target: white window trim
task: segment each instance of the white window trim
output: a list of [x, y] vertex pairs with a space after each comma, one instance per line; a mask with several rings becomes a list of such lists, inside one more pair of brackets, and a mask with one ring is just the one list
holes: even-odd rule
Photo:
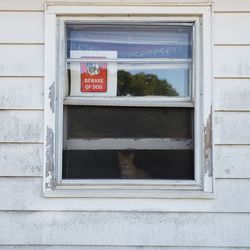
[[[44, 180], [43, 184], [44, 196], [49, 197], [125, 197], [152, 198], [213, 198], [214, 190], [214, 184], [212, 152], [213, 147], [212, 140], [212, 78], [211, 47], [212, 43], [211, 36], [211, 6], [206, 6], [186, 7], [158, 6], [147, 5], [141, 6], [63, 6], [47, 5], [45, 16], [45, 54], [44, 121]], [[141, 21], [148, 21], [148, 15], [151, 15], [150, 21], [193, 21], [196, 25], [193, 60], [195, 69], [193, 76], [196, 86], [193, 90], [193, 96], [195, 96], [195, 135], [194, 139], [195, 151], [195, 180], [163, 180], [165, 181], [150, 180], [61, 180], [61, 166], [63, 133], [62, 134], [62, 91], [58, 87], [60, 82], [64, 82], [62, 76], [63, 69], [66, 58], [59, 53], [64, 46], [65, 37], [58, 39], [63, 32], [58, 29], [58, 25], [62, 30], [63, 23], [67, 20], [110, 21], [122, 21], [126, 20]]]

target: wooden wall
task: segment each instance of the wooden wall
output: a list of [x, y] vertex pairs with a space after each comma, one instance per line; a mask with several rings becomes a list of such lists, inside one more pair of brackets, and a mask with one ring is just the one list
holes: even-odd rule
[[44, 198], [42, 194], [43, 106], [43, 81], [44, 35], [44, 0], [0, 0], [0, 119], [1, 123], [0, 142], [0, 250], [17, 249], [52, 249], [56, 250], [77, 249], [136, 249], [140, 246], [147, 246], [143, 249], [224, 249], [250, 249], [250, 98], [250, 0], [215, 0], [213, 6], [213, 38], [214, 42], [213, 53], [213, 67], [214, 141], [215, 145], [214, 160], [216, 195], [214, 199], [82, 199]]

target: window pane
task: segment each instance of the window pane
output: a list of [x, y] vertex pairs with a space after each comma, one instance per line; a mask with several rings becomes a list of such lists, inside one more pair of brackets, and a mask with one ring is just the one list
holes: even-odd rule
[[193, 150], [138, 150], [128, 151], [106, 150], [97, 151], [91, 150], [65, 150], [63, 156], [64, 160], [63, 171], [63, 178], [66, 179], [139, 179], [194, 179], [194, 170], [193, 165], [194, 163]]
[[[179, 67], [163, 63], [117, 63], [114, 70], [114, 63], [103, 63], [99, 63], [100, 67], [105, 67], [105, 72], [100, 76], [91, 76], [87, 73], [86, 73], [88, 65], [92, 65], [94, 64], [84, 63], [71, 63], [68, 65], [69, 73], [68, 77], [69, 79], [69, 87], [67, 95], [72, 96], [126, 96], [130, 97], [137, 96], [168, 96], [185, 97], [191, 95], [190, 82], [190, 68], [186, 67]], [[84, 65], [86, 65], [85, 69], [83, 69]]]
[[123, 24], [118, 25], [108, 24], [100, 25], [102, 24], [73, 24], [75, 25], [67, 24], [68, 48], [68, 57], [70, 57], [70, 50], [104, 51], [117, 51], [117, 58], [181, 58], [190, 59], [192, 55], [191, 43], [192, 39], [192, 27], [183, 25], [182, 26], [161, 24], [135, 25]]
[[132, 107], [106, 107], [84, 106], [67, 106], [67, 139], [78, 138], [192, 138], [192, 109], [188, 108], [154, 108]]
[[172, 25], [163, 23], [146, 25], [138, 24], [111, 24], [100, 25], [94, 24], [67, 24], [67, 41], [68, 75], [69, 87], [66, 95], [73, 96], [169, 96], [183, 97], [191, 96], [192, 44], [192, 26], [188, 25]]
[[189, 90], [188, 86], [189, 78], [189, 70], [180, 68], [181, 69], [173, 69], [169, 68], [165, 65], [156, 65], [158, 64], [150, 65], [138, 65], [132, 64], [129, 68], [125, 68], [125, 67], [118, 71], [118, 84], [117, 95], [120, 96], [189, 96]]

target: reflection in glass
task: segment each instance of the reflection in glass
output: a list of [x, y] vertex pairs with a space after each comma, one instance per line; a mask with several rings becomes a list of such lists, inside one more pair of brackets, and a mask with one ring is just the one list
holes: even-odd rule
[[142, 25], [132, 24], [134, 25], [122, 24], [113, 25], [107, 24], [95, 24], [91, 25], [87, 24], [76, 24], [72, 25], [68, 24], [67, 26], [68, 44], [67, 42], [68, 50], [68, 58], [70, 50], [105, 51], [113, 50], [118, 52], [118, 58], [181, 58], [190, 59], [192, 56], [191, 41], [192, 43], [192, 26], [187, 26], [183, 25], [181, 26], [156, 24], [146, 25]]
[[[191, 76], [192, 54], [192, 25], [186, 24], [179, 25], [163, 23], [151, 23], [147, 24], [135, 23], [131, 24], [123, 23], [112, 24], [108, 23], [100, 24], [83, 24], [67, 24], [67, 57], [69, 61], [68, 67], [71, 71], [71, 76], [68, 77], [71, 85], [69, 92], [71, 96], [171, 96], [182, 97], [191, 96]], [[102, 88], [102, 91], [95, 91], [90, 85], [88, 91], [82, 91], [83, 87], [79, 88], [80, 74], [80, 63], [76, 61], [72, 62], [71, 59], [81, 59], [83, 64], [107, 65], [107, 80], [105, 80], [107, 91], [103, 90], [103, 86], [96, 86]], [[92, 58], [93, 62], [83, 60]], [[107, 60], [101, 62], [99, 58], [104, 58]]]
[[[108, 74], [107, 81], [107, 87], [115, 90], [112, 95], [123, 96], [172, 96], [185, 97], [191, 95], [190, 76], [190, 69], [183, 67], [174, 68], [164, 64], [142, 64], [138, 63], [128, 64], [118, 64], [114, 71], [108, 62], [107, 73]], [[81, 80], [80, 76], [81, 65], [84, 63], [72, 63], [68, 64], [68, 71], [69, 87], [67, 95], [78, 96], [82, 87], [79, 83]], [[76, 77], [72, 80], [73, 76], [79, 76], [76, 80]]]
[[139, 70], [137, 69], [119, 70], [117, 74], [118, 86], [117, 95], [120, 96], [190, 96], [189, 81], [189, 69], [172, 69], [156, 68], [157, 66], [152, 69], [148, 68]]

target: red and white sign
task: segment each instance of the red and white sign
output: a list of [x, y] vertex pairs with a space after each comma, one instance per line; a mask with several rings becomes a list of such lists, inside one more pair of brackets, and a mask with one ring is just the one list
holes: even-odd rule
[[[77, 58], [82, 59], [81, 62], [76, 62], [70, 63], [71, 79], [69, 87], [70, 87], [70, 96], [81, 96], [85, 97], [92, 96], [117, 96], [117, 62], [105, 62], [106, 59], [117, 59], [117, 51], [90, 51], [74, 50], [70, 50], [70, 57], [77, 59]], [[100, 61], [104, 59], [104, 62]], [[65, 92], [67, 94], [67, 88]], [[83, 60], [86, 59], [86, 62]]]
[[[107, 90], [107, 63], [93, 62], [87, 62], [89, 63], [82, 63], [80, 64], [81, 70], [81, 92], [106, 92]], [[93, 58], [93, 61], [96, 59], [106, 59], [104, 58]]]

